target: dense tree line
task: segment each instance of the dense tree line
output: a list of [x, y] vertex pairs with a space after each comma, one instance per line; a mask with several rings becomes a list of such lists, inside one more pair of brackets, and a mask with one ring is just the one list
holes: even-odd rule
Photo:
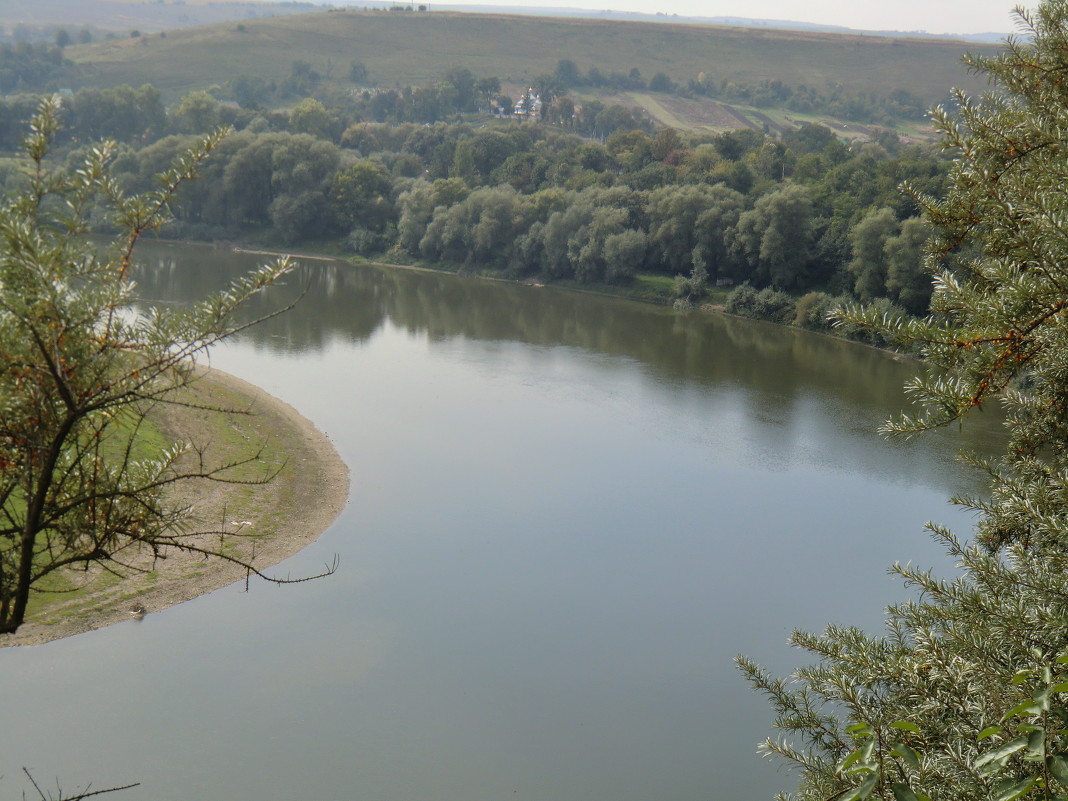
[[701, 72], [693, 79], [678, 83], [663, 72], [656, 73], [647, 81], [636, 67], [625, 72], [605, 73], [593, 65], [584, 74], [571, 59], [562, 59], [552, 76], [543, 76], [540, 81], [554, 81], [560, 87], [588, 87], [618, 91], [650, 91], [676, 94], [683, 97], [708, 97], [731, 103], [761, 108], [776, 107], [806, 114], [824, 114], [853, 121], [889, 125], [901, 120], [916, 120], [924, 118], [929, 109], [929, 104], [903, 87], [883, 95], [873, 92], [851, 93], [839, 84], [829, 84], [823, 89], [803, 84], [792, 85], [780, 79], [766, 79], [753, 83], [732, 80]]
[[0, 93], [9, 93], [22, 90], [36, 90], [50, 88], [58, 88], [57, 82], [70, 62], [64, 58], [62, 47], [45, 42], [36, 42], [21, 41], [14, 43], [0, 43]]
[[835, 83], [823, 89], [802, 85], [791, 86], [780, 80], [765, 80], [752, 84], [724, 79], [716, 80], [701, 73], [696, 80], [689, 81], [684, 90], [677, 88], [678, 93], [715, 98], [731, 103], [754, 106], [783, 108], [803, 114], [826, 114], [837, 118], [869, 123], [892, 124], [897, 120], [920, 120], [928, 113], [928, 105], [919, 97], [901, 88], [884, 95], [869, 93], [851, 93]]
[[[257, 76], [237, 75], [225, 90], [194, 90], [167, 107], [155, 86], [84, 88], [68, 97], [61, 112], [63, 127], [56, 145], [110, 138], [123, 142], [146, 144], [170, 133], [199, 133], [223, 123], [241, 129], [253, 124], [257, 129], [308, 133], [339, 143], [342, 132], [360, 122], [428, 124], [469, 115], [512, 117], [513, 98], [502, 95], [498, 78], [476, 78], [468, 69], [450, 69], [440, 80], [429, 86], [387, 90], [367, 89], [319, 99], [311, 96], [322, 77], [305, 62], [294, 63], [290, 76], [280, 84]], [[538, 120], [602, 140], [616, 132], [636, 130], [652, 131], [652, 123], [641, 110], [591, 100], [579, 107], [569, 96], [557, 96], [552, 86], [538, 82], [528, 91], [541, 102]], [[37, 94], [25, 93], [0, 97], [0, 150], [16, 152], [25, 133], [25, 123], [41, 99]], [[0, 81], [4, 80], [3, 50], [43, 50], [61, 57], [61, 49], [24, 44], [0, 47]], [[289, 101], [288, 108], [272, 110], [267, 106]], [[366, 70], [359, 62], [354, 62], [352, 72], [359, 74]], [[22, 85], [14, 77], [9, 90]]]
[[[835, 297], [884, 302], [892, 310], [924, 312], [931, 285], [920, 264], [926, 233], [915, 202], [898, 188], [906, 180], [919, 192], [939, 196], [948, 164], [931, 148], [904, 144], [887, 131], [874, 142], [848, 144], [825, 127], [810, 124], [777, 138], [746, 129], [717, 134], [683, 134], [672, 129], [646, 130], [627, 110], [591, 102], [573, 110], [568, 122], [495, 120], [484, 115], [470, 122], [380, 122], [355, 116], [352, 104], [331, 106], [307, 97], [287, 110], [268, 111], [221, 102], [205, 91], [192, 92], [167, 109], [153, 86], [85, 89], [64, 100], [62, 144], [76, 160], [90, 143], [105, 137], [120, 141], [115, 172], [132, 192], [152, 189], [151, 178], [197, 135], [224, 123], [238, 128], [201, 169], [207, 179], [186, 189], [176, 210], [178, 234], [211, 239], [255, 239], [287, 245], [306, 241], [337, 242], [354, 253], [418, 260], [517, 278], [627, 285], [644, 273], [677, 278], [676, 295], [682, 305], [700, 303], [711, 286], [739, 286], [728, 307], [735, 312], [821, 329]], [[455, 101], [477, 106], [500, 87], [455, 69], [443, 80]], [[17, 95], [0, 102], [0, 146], [10, 146], [23, 132], [12, 120], [26, 116], [35, 98]]]

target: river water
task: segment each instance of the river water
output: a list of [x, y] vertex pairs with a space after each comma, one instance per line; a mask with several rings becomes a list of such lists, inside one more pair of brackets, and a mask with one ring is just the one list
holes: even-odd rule
[[[904, 404], [901, 386], [916, 366], [857, 345], [745, 320], [695, 315], [589, 295], [432, 274], [310, 261], [252, 310], [266, 312], [303, 292], [297, 307], [216, 350], [211, 362], [290, 402], [330, 435], [352, 472], [347, 510], [318, 542], [279, 568], [294, 575], [316, 571], [338, 554], [341, 570], [329, 579], [293, 586], [235, 586], [140, 620], [33, 648], [0, 650], [0, 798], [18, 797], [22, 765], [54, 787], [143, 783], [117, 799], [432, 801], [675, 801], [763, 799], [791, 786], [792, 777], [756, 755], [756, 743], [769, 734], [770, 713], [731, 664], [739, 652], [783, 673], [803, 658], [784, 644], [792, 628], [816, 630], [831, 622], [879, 629], [882, 607], [908, 593], [885, 571], [896, 559], [952, 569], [922, 529], [930, 518], [966, 532], [970, 519], [945, 501], [973, 480], [951, 457], [958, 448], [993, 448], [998, 425], [990, 418], [907, 445], [884, 442], [873, 430]], [[142, 249], [141, 294], [154, 301], [186, 301], [258, 261], [255, 257], [155, 243]]]

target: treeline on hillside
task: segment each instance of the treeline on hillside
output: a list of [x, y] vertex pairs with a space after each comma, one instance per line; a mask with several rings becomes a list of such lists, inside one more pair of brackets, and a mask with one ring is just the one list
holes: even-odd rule
[[648, 91], [674, 94], [685, 98], [708, 97], [735, 104], [766, 108], [783, 108], [803, 114], [823, 114], [852, 121], [890, 125], [900, 120], [918, 120], [926, 116], [930, 106], [922, 99], [902, 87], [886, 94], [849, 92], [839, 84], [830, 84], [824, 88], [800, 84], [792, 85], [780, 79], [748, 83], [715, 77], [714, 72], [699, 72], [695, 80], [677, 81], [662, 72], [657, 72], [647, 81], [635, 67], [626, 73], [616, 72], [605, 73], [593, 65], [584, 74], [571, 59], [562, 59], [552, 76], [541, 76], [532, 82], [532, 87], [551, 85], [560, 93], [568, 88], [588, 87], [621, 91]]
[[[763, 80], [753, 84], [735, 81], [700, 72], [695, 79], [679, 82], [660, 71], [647, 80], [636, 67], [624, 72], [604, 72], [592, 65], [584, 74], [571, 59], [561, 59], [553, 73], [540, 74], [528, 81], [530, 95], [538, 100], [538, 117], [566, 125], [577, 115], [576, 124], [587, 133], [594, 133], [593, 120], [604, 105], [592, 100], [595, 111], [582, 112], [592, 101], [578, 102], [568, 92], [573, 89], [593, 89], [619, 92], [644, 91], [673, 94], [685, 98], [707, 97], [761, 108], [778, 107], [805, 114], [824, 114], [857, 122], [891, 125], [902, 120], [922, 120], [930, 109], [921, 98], [900, 87], [886, 95], [850, 92], [835, 83], [822, 89], [802, 84], [791, 85], [781, 80]], [[351, 61], [347, 78], [362, 89], [338, 96], [325, 77], [304, 60], [293, 61], [289, 75], [281, 81], [269, 81], [259, 76], [239, 74], [228, 83], [228, 97], [246, 108], [265, 107], [297, 97], [317, 95], [332, 105], [346, 105], [357, 117], [382, 122], [433, 122], [458, 112], [499, 111], [509, 115], [524, 98], [502, 95], [498, 77], [477, 78], [464, 67], [451, 68], [439, 81], [421, 88], [387, 89], [367, 88], [370, 73], [363, 61]]]
[[[570, 97], [556, 97], [551, 86], [544, 86], [544, 96], [530, 90], [515, 99], [502, 95], [498, 78], [478, 79], [466, 68], [452, 69], [432, 86], [347, 93], [321, 101], [311, 96], [322, 77], [305, 62], [295, 62], [283, 85], [283, 95], [300, 101], [288, 109], [271, 111], [263, 104], [278, 88], [260, 78], [241, 75], [230, 81], [233, 92], [241, 98], [241, 103], [222, 101], [207, 91], [195, 90], [167, 108], [161, 94], [153, 85], [82, 89], [65, 99], [59, 144], [106, 138], [133, 144], [147, 144], [167, 134], [205, 131], [217, 125], [303, 132], [341, 144], [341, 136], [351, 125], [363, 121], [394, 123], [432, 123], [469, 114], [511, 117], [515, 104], [528, 103], [535, 110], [523, 115], [584, 135], [603, 139], [619, 131], [652, 130], [652, 122], [639, 110], [592, 100], [578, 107]], [[22, 94], [0, 98], [0, 151], [17, 151], [25, 134], [25, 123], [39, 103], [38, 95]], [[353, 69], [359, 71], [363, 66], [354, 62]]]
[[898, 189], [903, 180], [930, 196], [940, 195], [947, 164], [932, 148], [903, 144], [886, 132], [876, 142], [848, 145], [823, 126], [809, 125], [776, 139], [752, 130], [686, 136], [674, 130], [617, 130], [601, 142], [552, 124], [487, 119], [436, 124], [357, 122], [311, 98], [284, 112], [257, 113], [218, 102], [205, 92], [193, 93], [166, 110], [154, 88], [147, 87], [81, 91], [64, 104], [69, 123], [65, 145], [72, 155], [102, 135], [123, 140], [114, 168], [132, 192], [153, 188], [152, 177], [199, 132], [225, 121], [242, 127], [223, 143], [176, 208], [178, 234], [203, 239], [255, 239], [266, 243], [339, 242], [352, 253], [413, 259], [516, 278], [627, 286], [643, 275], [675, 277], [679, 303], [700, 303], [711, 286], [737, 285], [727, 304], [735, 312], [818, 328], [826, 326], [824, 312], [837, 298], [854, 297], [914, 313], [924, 312], [931, 287], [920, 261], [926, 233], [914, 201]]
[[834, 84], [822, 89], [802, 84], [791, 86], [780, 80], [764, 80], [754, 84], [734, 82], [726, 79], [715, 80], [701, 73], [696, 80], [688, 81], [687, 88], [690, 94], [715, 98], [731, 103], [762, 108], [782, 108], [802, 114], [821, 114], [852, 121], [890, 125], [900, 120], [921, 120], [928, 114], [929, 107], [921, 98], [903, 89], [897, 89], [884, 96], [874, 93], [849, 93], [840, 85]]
[[[776, 107], [806, 114], [823, 114], [862, 123], [892, 125], [902, 120], [924, 119], [929, 105], [902, 87], [887, 94], [850, 92], [836, 83], [822, 89], [802, 84], [791, 85], [781, 80], [763, 80], [753, 84], [729, 80], [702, 72], [694, 79], [678, 82], [660, 71], [647, 80], [636, 67], [624, 72], [604, 72], [592, 65], [584, 74], [571, 59], [561, 59], [554, 72], [537, 75], [528, 81], [530, 93], [539, 100], [539, 118], [566, 124], [591, 101], [580, 103], [568, 94], [571, 89], [593, 89], [619, 92], [644, 91], [673, 94], [685, 98], [708, 97], [736, 104], [765, 108]], [[367, 88], [370, 72], [362, 60], [350, 63], [347, 79], [361, 89], [341, 96], [327, 88], [332, 85], [306, 61], [293, 61], [289, 75], [281, 81], [269, 81], [259, 76], [240, 74], [229, 81], [227, 97], [248, 108], [265, 107], [297, 97], [316, 94], [331, 105], [346, 104], [358, 117], [381, 122], [433, 122], [453, 113], [500, 110], [509, 115], [521, 98], [501, 95], [498, 77], [477, 78], [464, 67], [450, 69], [439, 82], [423, 87], [398, 90]], [[588, 112], [576, 122], [587, 132], [593, 132], [592, 122], [597, 112]]]
[[[595, 120], [604, 107], [597, 103], [578, 103], [568, 92], [575, 88], [592, 88], [604, 91], [645, 91], [670, 93], [689, 98], [708, 97], [743, 105], [784, 108], [800, 113], [819, 113], [863, 123], [887, 125], [923, 117], [928, 104], [902, 87], [885, 94], [849, 92], [835, 83], [822, 88], [766, 79], [752, 84], [715, 76], [714, 70], [680, 81], [660, 71], [647, 80], [636, 67], [626, 72], [604, 71], [594, 64], [584, 72], [570, 59], [560, 59], [554, 72], [538, 75], [529, 82], [531, 98], [537, 101], [539, 118], [574, 127], [578, 132], [604, 137], [611, 123]], [[497, 110], [509, 115], [522, 98], [500, 94], [501, 81], [496, 77], [477, 78], [464, 67], [451, 68], [440, 81], [421, 87], [390, 88], [377, 85], [364, 61], [352, 60], [347, 71], [329, 63], [325, 75], [304, 59], [291, 62], [289, 74], [278, 80], [254, 74], [237, 74], [223, 86], [212, 89], [217, 99], [236, 103], [243, 108], [257, 111], [313, 96], [357, 119], [384, 122], [434, 122], [455, 114]], [[92, 42], [93, 34], [87, 27], [72, 33], [62, 26], [53, 31], [53, 41], [32, 41], [26, 36], [13, 43], [0, 43], [0, 93], [56, 91], [86, 82], [82, 69], [64, 56], [65, 46]], [[146, 43], [142, 32], [133, 29], [128, 36]]]
[[36, 42], [21, 41], [14, 43], [0, 43], [0, 93], [9, 93], [21, 90], [58, 88], [58, 83], [66, 70], [72, 65], [64, 56], [62, 47], [44, 42]]

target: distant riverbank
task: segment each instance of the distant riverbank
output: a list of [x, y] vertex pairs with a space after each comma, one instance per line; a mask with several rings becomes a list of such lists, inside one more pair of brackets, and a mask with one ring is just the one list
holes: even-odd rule
[[[218, 370], [208, 370], [195, 381], [196, 401], [201, 405], [247, 410], [252, 414], [228, 415], [180, 406], [165, 407], [151, 418], [170, 441], [192, 440], [209, 444], [208, 457], [218, 463], [249, 457], [263, 447], [262, 454], [242, 477], [258, 478], [277, 469], [279, 474], [264, 485], [208, 483], [188, 484], [174, 500], [190, 504], [196, 527], [229, 532], [221, 544], [217, 535], [204, 536], [202, 546], [223, 548], [227, 554], [248, 560], [264, 572], [316, 540], [338, 517], [348, 498], [349, 470], [327, 437], [295, 409], [253, 385]], [[38, 644], [157, 612], [245, 579], [246, 570], [222, 559], [208, 560], [193, 554], [170, 553], [166, 560], [148, 561], [147, 555], [133, 555], [130, 559], [146, 572], [132, 572], [121, 580], [97, 569], [71, 577], [78, 582], [72, 592], [35, 595], [26, 624], [14, 635], [0, 637], [0, 646]]]

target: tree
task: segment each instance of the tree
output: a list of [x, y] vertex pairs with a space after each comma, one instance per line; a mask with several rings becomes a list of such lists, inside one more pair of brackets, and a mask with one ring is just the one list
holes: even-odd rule
[[575, 62], [569, 59], [559, 59], [554, 76], [559, 83], [565, 87], [572, 87], [578, 85], [581, 81], [581, 75]]
[[216, 99], [203, 90], [196, 90], [184, 96], [173, 113], [177, 127], [184, 132], [202, 134], [213, 129], [219, 123], [219, 105]]
[[360, 160], [335, 174], [329, 196], [332, 209], [342, 229], [350, 229], [355, 225], [380, 233], [393, 216], [393, 206], [390, 200], [391, 184], [388, 174], [380, 163], [368, 160]]
[[361, 61], [353, 61], [350, 66], [349, 75], [349, 81], [356, 84], [362, 84], [366, 82], [369, 74], [365, 64]]
[[702, 298], [707, 290], [708, 274], [704, 259], [699, 250], [695, 249], [692, 255], [692, 269], [688, 278], [680, 274], [675, 276], [674, 293], [675, 298], [673, 306], [677, 310], [688, 310], [698, 301]]
[[797, 673], [793, 684], [769, 676], [744, 659], [741, 666], [755, 685], [767, 693], [778, 714], [777, 725], [795, 738], [766, 743], [766, 748], [801, 767], [799, 799], [973, 799], [1062, 798], [1068, 790], [1068, 747], [1065, 666], [1068, 660], [1068, 330], [1068, 242], [1061, 225], [1068, 211], [1068, 160], [1062, 132], [1068, 109], [1068, 89], [1061, 77], [1068, 68], [1068, 1], [1046, 0], [1032, 16], [1018, 11], [1026, 34], [994, 58], [968, 58], [969, 65], [989, 75], [995, 89], [978, 100], [956, 94], [957, 112], [936, 111], [935, 121], [954, 162], [945, 199], [917, 197], [936, 230], [927, 255], [935, 280], [930, 314], [922, 319], [896, 318], [856, 306], [838, 312], [843, 323], [860, 324], [919, 351], [929, 366], [908, 388], [919, 408], [886, 424], [887, 433], [905, 437], [962, 419], [995, 402], [1005, 407], [1006, 447], [1000, 459], [970, 459], [990, 480], [983, 498], [957, 500], [978, 515], [973, 541], [968, 544], [939, 526], [931, 529], [960, 567], [959, 576], [947, 581], [910, 567], [894, 568], [921, 596], [889, 610], [884, 636], [831, 627], [823, 635], [795, 634], [792, 641], [818, 660]]
[[259, 75], [239, 74], [230, 80], [230, 89], [234, 99], [242, 108], [257, 109], [262, 108], [268, 101], [271, 92], [271, 88], [266, 80]]
[[887, 267], [886, 288], [887, 296], [913, 314], [922, 314], [927, 310], [932, 290], [930, 276], [923, 266], [923, 252], [930, 235], [928, 227], [920, 217], [912, 217], [902, 222], [900, 234], [887, 239], [884, 248]]
[[74, 135], [93, 141], [108, 138], [125, 142], [150, 141], [158, 136], [166, 126], [166, 113], [159, 91], [148, 83], [138, 88], [126, 85], [103, 89], [81, 89], [73, 98], [69, 105], [72, 120], [69, 125]]
[[455, 89], [455, 109], [462, 111], [477, 111], [476, 79], [469, 69], [461, 67], [454, 67], [445, 74], [445, 81]]
[[[6, 356], [0, 365], [0, 633], [14, 632], [23, 623], [31, 591], [55, 572], [69, 567], [97, 565], [121, 573], [137, 550], [154, 558], [174, 549], [245, 563], [190, 536], [188, 509], [169, 499], [166, 490], [193, 480], [228, 481], [239, 464], [254, 463], [255, 454], [239, 462], [211, 465], [196, 445], [175, 443], [160, 453], [145, 453], [141, 442], [154, 406], [184, 402], [180, 392], [195, 380], [195, 363], [211, 346], [247, 326], [235, 321], [235, 313], [244, 303], [291, 270], [287, 259], [253, 272], [227, 289], [187, 308], [157, 308], [145, 313], [136, 312], [129, 267], [138, 238], [168, 222], [168, 205], [178, 187], [219, 144], [224, 131], [207, 136], [161, 177], [161, 189], [144, 195], [126, 196], [107, 172], [114, 145], [106, 143], [92, 150], [81, 168], [55, 172], [45, 159], [58, 126], [59, 99], [45, 99], [32, 123], [25, 148], [32, 164], [23, 188], [0, 201], [0, 347]], [[110, 223], [122, 233], [103, 249], [86, 238], [88, 214], [96, 205], [106, 209]]]
[[748, 265], [753, 283], [760, 286], [772, 285], [785, 289], [804, 286], [812, 255], [813, 235], [812, 203], [808, 190], [798, 184], [786, 184], [782, 188], [761, 197], [752, 209], [741, 214], [736, 225], [728, 234], [730, 252]]
[[603, 250], [606, 263], [606, 279], [611, 282], [623, 283], [629, 280], [637, 274], [644, 261], [648, 246], [646, 236], [641, 230], [627, 229], [605, 237]]
[[320, 139], [335, 141], [340, 133], [338, 120], [321, 102], [313, 98], [305, 98], [290, 111], [289, 120], [289, 126], [292, 132], [308, 134]]
[[501, 86], [499, 78], [491, 76], [486, 78], [478, 79], [475, 84], [475, 90], [479, 103], [492, 104], [494, 97], [500, 94], [501, 90]]
[[649, 90], [656, 92], [671, 92], [675, 90], [675, 85], [665, 73], [661, 72], [657, 72], [650, 81], [649, 86]]
[[302, 60], [296, 60], [292, 62], [290, 74], [284, 80], [282, 84], [283, 91], [291, 96], [304, 97], [311, 95], [315, 88], [322, 79], [322, 75], [314, 69], [309, 62]]
[[852, 259], [847, 268], [856, 276], [854, 290], [858, 298], [865, 302], [871, 302], [876, 298], [884, 296], [888, 269], [886, 248], [888, 240], [899, 233], [899, 224], [892, 210], [887, 208], [873, 210], [860, 220], [850, 233]]
[[661, 271], [669, 273], [685, 274], [693, 265], [693, 254], [696, 248], [701, 252], [704, 266], [714, 281], [726, 259], [725, 231], [737, 223], [744, 206], [744, 197], [722, 185], [695, 184], [680, 186], [666, 186], [649, 193], [646, 209], [648, 220], [649, 244], [654, 249]]

